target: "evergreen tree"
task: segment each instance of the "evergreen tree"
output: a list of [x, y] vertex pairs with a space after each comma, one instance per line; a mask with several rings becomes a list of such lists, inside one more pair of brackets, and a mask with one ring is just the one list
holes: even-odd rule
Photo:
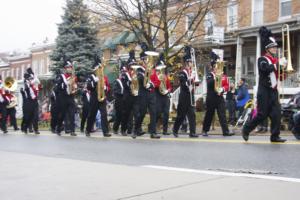
[[95, 54], [99, 54], [99, 48], [98, 41], [96, 36], [97, 32], [96, 26], [92, 24], [89, 17], [89, 13], [87, 7], [83, 2], [83, 0], [67, 0], [66, 8], [64, 8], [65, 13], [62, 17], [62, 23], [58, 25], [58, 36], [56, 39], [56, 46], [51, 56], [51, 60], [53, 61], [53, 66], [51, 70], [55, 73], [58, 73], [64, 66], [64, 60], [66, 59], [72, 62], [74, 62], [74, 66], [76, 74], [83, 76], [90, 72], [94, 61]]

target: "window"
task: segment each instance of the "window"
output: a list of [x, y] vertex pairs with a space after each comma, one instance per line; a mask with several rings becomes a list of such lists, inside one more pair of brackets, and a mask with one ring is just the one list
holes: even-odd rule
[[238, 25], [238, 19], [237, 21], [238, 17], [237, 18], [238, 7], [237, 2], [234, 0], [233, 0], [229, 2], [227, 9], [227, 29], [229, 30], [236, 29]]
[[193, 31], [192, 25], [194, 18], [195, 18], [194, 13], [190, 13], [186, 15], [186, 26], [187, 36], [189, 39], [192, 35]]
[[292, 1], [290, 0], [280, 0], [280, 18], [285, 17], [290, 17], [292, 13]]
[[172, 20], [168, 22], [169, 39], [169, 45], [172, 46], [173, 46], [176, 41], [176, 34], [175, 30], [176, 24], [177, 23], [176, 20]]
[[264, 0], [252, 0], [252, 25], [262, 25], [264, 21]]
[[215, 17], [212, 11], [210, 11], [206, 14], [204, 22], [205, 30], [206, 35], [205, 36], [206, 39], [210, 39], [210, 38], [213, 34], [213, 28], [216, 23]]

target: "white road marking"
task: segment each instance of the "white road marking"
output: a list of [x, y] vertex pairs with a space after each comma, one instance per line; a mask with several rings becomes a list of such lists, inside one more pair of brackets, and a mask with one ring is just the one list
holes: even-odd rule
[[205, 170], [199, 170], [184, 168], [169, 167], [165, 166], [148, 165], [144, 165], [140, 167], [157, 169], [173, 171], [184, 172], [195, 173], [211, 175], [218, 176], [223, 176], [240, 177], [253, 178], [271, 180], [282, 181], [289, 182], [300, 183], [300, 179], [296, 178], [282, 177], [276, 176], [260, 175], [252, 174], [238, 173], [224, 172]]

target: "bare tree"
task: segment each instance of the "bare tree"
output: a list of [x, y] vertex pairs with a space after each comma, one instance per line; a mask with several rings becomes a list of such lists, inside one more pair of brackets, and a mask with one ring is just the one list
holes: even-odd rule
[[[204, 23], [205, 17], [209, 11], [221, 8], [227, 5], [228, 0], [88, 0], [90, 9], [94, 14], [98, 15], [101, 20], [116, 24], [125, 28], [134, 33], [139, 42], [145, 42], [149, 46], [150, 50], [159, 49], [164, 49], [165, 57], [168, 62], [180, 53], [183, 47], [183, 44], [188, 44], [202, 37], [206, 32], [199, 26]], [[186, 26], [186, 17], [189, 17], [189, 21]]]

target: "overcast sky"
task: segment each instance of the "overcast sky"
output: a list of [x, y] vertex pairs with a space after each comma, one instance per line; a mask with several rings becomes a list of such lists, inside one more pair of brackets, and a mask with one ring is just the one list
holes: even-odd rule
[[40, 43], [47, 37], [52, 41], [54, 41], [57, 34], [57, 26], [56, 24], [61, 22], [61, 17], [63, 13], [63, 9], [62, 8], [65, 4], [65, 0], [0, 0], [0, 52], [6, 51], [10, 51], [18, 49], [21, 50], [26, 50], [30, 47], [33, 42]]

